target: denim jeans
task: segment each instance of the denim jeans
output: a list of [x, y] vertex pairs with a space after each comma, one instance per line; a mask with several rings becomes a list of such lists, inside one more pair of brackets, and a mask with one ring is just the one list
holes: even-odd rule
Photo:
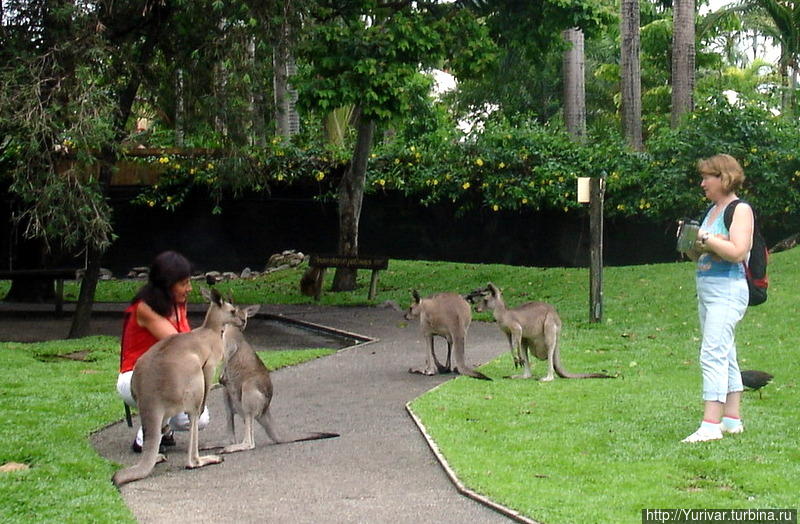
[[743, 386], [737, 356], [735, 341], [735, 328], [746, 312], [749, 294], [746, 280], [742, 278], [732, 278], [717, 276], [700, 276], [696, 278], [699, 316], [702, 339], [700, 351], [700, 361], [703, 379], [703, 400], [725, 402], [728, 393], [743, 391]]

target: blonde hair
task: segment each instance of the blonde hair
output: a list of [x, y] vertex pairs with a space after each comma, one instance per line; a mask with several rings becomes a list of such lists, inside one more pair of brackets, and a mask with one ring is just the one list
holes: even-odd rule
[[698, 171], [702, 174], [707, 174], [721, 177], [723, 191], [727, 193], [732, 193], [738, 191], [742, 186], [745, 180], [745, 176], [742, 168], [736, 159], [730, 155], [726, 154], [718, 154], [706, 159], [702, 159], [698, 161], [697, 166]]

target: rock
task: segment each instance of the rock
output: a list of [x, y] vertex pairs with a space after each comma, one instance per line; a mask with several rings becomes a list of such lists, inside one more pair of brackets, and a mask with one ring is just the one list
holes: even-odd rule
[[4, 473], [17, 471], [21, 471], [30, 469], [30, 467], [26, 464], [14, 462], [9, 462], [0, 466], [0, 473]]
[[223, 279], [228, 280], [235, 280], [239, 278], [239, 277], [240, 276], [233, 272], [223, 272], [222, 275]]
[[251, 268], [247, 267], [242, 270], [242, 271], [240, 275], [240, 278], [245, 279], [250, 278], [252, 277], [252, 273]]

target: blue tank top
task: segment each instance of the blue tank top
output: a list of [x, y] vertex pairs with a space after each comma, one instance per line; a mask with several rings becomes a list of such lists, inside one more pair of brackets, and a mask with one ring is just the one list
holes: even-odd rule
[[[711, 253], [704, 253], [698, 258], [697, 265], [697, 277], [724, 277], [737, 279], [738, 278], [745, 279], [744, 268], [741, 263], [727, 261], [715, 254]], [[712, 236], [721, 237], [725, 239], [729, 239], [729, 231], [724, 222], [725, 208], [718, 213], [713, 222], [709, 222], [710, 213], [707, 213], [700, 228], [706, 231]]]

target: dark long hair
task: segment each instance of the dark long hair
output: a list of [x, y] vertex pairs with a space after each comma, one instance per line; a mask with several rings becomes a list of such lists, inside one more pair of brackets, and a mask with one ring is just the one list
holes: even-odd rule
[[174, 284], [192, 276], [192, 265], [184, 256], [174, 251], [165, 251], [155, 257], [150, 267], [148, 281], [138, 292], [132, 301], [142, 300], [146, 303], [158, 314], [167, 317], [175, 306], [174, 299], [170, 290]]

